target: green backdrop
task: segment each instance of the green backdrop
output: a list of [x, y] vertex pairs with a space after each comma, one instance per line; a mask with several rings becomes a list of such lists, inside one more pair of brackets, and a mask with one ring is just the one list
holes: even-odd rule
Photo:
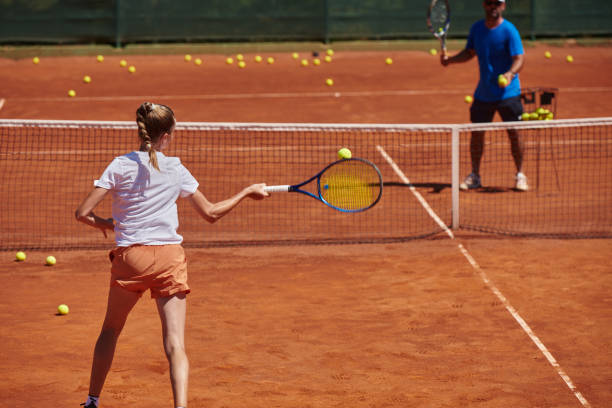
[[[0, 0], [0, 43], [109, 43], [119, 45], [136, 42], [217, 41], [259, 41], [270, 40], [315, 41], [429, 38], [424, 19], [429, 0], [139, 0]], [[509, 0], [505, 17], [514, 23], [524, 37], [612, 35], [612, 1], [596, 0]], [[451, 20], [450, 37], [465, 37], [472, 22], [483, 17], [482, 2], [474, 0], [450, 0]]]

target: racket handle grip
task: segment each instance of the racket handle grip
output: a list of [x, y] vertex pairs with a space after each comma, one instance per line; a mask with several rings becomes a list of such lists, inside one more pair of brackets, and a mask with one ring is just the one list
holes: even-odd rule
[[290, 186], [291, 185], [279, 185], [275, 186], [268, 186], [264, 187], [264, 191], [269, 192], [267, 193], [282, 192], [289, 192]]

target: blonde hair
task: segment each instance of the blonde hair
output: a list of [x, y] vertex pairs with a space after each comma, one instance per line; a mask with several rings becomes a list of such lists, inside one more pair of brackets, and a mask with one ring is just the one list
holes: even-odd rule
[[159, 166], [157, 160], [156, 152], [154, 146], [163, 135], [170, 132], [175, 123], [174, 113], [170, 108], [164, 105], [145, 102], [137, 109], [136, 116], [136, 121], [138, 125], [138, 134], [141, 141], [141, 145], [149, 154], [150, 161], [151, 165], [159, 171]]

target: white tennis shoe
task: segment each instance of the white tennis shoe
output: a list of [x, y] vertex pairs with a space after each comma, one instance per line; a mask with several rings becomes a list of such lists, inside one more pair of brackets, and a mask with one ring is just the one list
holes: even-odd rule
[[516, 189], [520, 191], [528, 191], [529, 189], [527, 178], [522, 172], [518, 172], [516, 176]]

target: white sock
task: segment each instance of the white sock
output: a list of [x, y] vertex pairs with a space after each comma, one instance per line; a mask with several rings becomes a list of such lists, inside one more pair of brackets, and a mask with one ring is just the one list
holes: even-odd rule
[[88, 406], [90, 403], [94, 402], [92, 403], [96, 406], [94, 407], [98, 407], [98, 403], [99, 397], [95, 397], [90, 395], [88, 395], [88, 398], [85, 404], [85, 406]]

